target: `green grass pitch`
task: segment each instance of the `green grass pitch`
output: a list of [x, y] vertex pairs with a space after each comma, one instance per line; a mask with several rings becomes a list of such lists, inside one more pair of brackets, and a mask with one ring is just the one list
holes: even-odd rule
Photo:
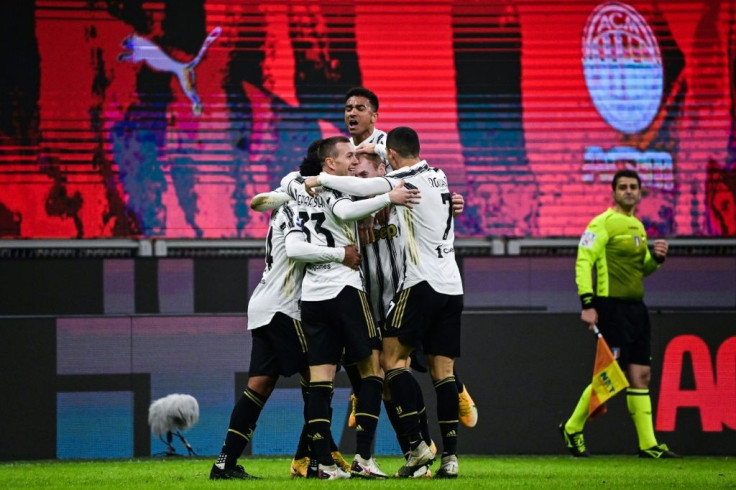
[[[292, 480], [289, 475], [289, 459], [277, 458], [250, 458], [240, 460], [248, 472], [263, 479], [255, 481], [208, 481], [208, 473], [215, 458], [152, 458], [128, 460], [11, 462], [0, 463], [0, 489], [21, 489], [38, 488], [53, 489], [92, 488], [145, 490], [220, 488], [318, 488], [333, 487], [401, 489], [413, 487], [445, 489], [464, 488], [554, 488], [560, 490], [573, 487], [604, 488], [690, 488], [736, 488], [736, 460], [732, 457], [689, 457], [679, 460], [644, 460], [631, 456], [597, 456], [583, 461], [565, 456], [497, 456], [485, 457], [460, 455], [460, 476], [455, 480], [432, 479], [369, 481], [352, 479], [341, 483], [299, 479]], [[400, 458], [386, 457], [377, 459], [383, 470], [392, 473], [403, 463]], [[436, 462], [432, 467], [433, 471], [439, 466]]]

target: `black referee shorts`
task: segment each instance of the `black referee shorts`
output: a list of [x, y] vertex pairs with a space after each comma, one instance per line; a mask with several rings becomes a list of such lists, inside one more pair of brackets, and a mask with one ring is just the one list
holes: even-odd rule
[[302, 301], [302, 319], [309, 346], [308, 360], [310, 366], [339, 363], [344, 349], [346, 359], [357, 362], [371, 355], [372, 351], [380, 340], [380, 333], [373, 319], [368, 301], [364, 292], [347, 285], [335, 298], [322, 301]]
[[417, 348], [421, 346], [427, 355], [440, 355], [452, 358], [460, 357], [461, 316], [463, 308], [463, 295], [448, 295], [437, 292], [425, 281], [396, 293], [384, 330], [385, 337], [397, 337], [401, 344]]
[[252, 330], [252, 343], [251, 358], [249, 370], [249, 376], [290, 376], [296, 373], [304, 372], [308, 369], [307, 358], [307, 343], [301, 322], [282, 313], [276, 313], [269, 324]]
[[598, 316], [598, 328], [616, 357], [618, 350], [618, 362], [622, 370], [630, 364], [651, 365], [651, 329], [650, 320], [647, 308], [642, 301], [631, 301], [613, 298], [597, 297], [594, 303]]

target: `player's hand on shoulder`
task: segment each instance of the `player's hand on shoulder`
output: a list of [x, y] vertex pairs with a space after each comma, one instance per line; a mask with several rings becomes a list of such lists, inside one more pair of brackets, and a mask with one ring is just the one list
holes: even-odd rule
[[357, 246], [355, 245], [348, 245], [344, 247], [345, 249], [345, 256], [342, 262], [342, 264], [354, 270], [358, 270], [360, 266], [361, 259], [361, 255]]
[[311, 176], [306, 178], [304, 184], [306, 192], [311, 196], [315, 196], [316, 194], [315, 188], [320, 187], [318, 176]]
[[421, 199], [421, 192], [417, 189], [410, 189], [405, 186], [404, 180], [401, 180], [397, 186], [389, 193], [389, 196], [391, 203], [401, 205], [410, 208], [419, 203]]

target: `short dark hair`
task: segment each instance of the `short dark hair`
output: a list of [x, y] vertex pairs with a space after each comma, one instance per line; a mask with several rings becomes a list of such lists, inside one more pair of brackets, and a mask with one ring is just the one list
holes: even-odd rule
[[306, 156], [303, 159], [299, 169], [300, 174], [305, 177], [319, 175], [322, 169], [322, 165], [319, 156], [319, 147], [323, 140], [321, 139], [317, 139], [310, 144], [307, 150]]
[[318, 154], [321, 165], [323, 165], [327, 157], [336, 157], [336, 147], [338, 143], [350, 143], [350, 139], [344, 136], [334, 136], [322, 140], [319, 146]]
[[379, 107], [379, 103], [378, 98], [375, 93], [368, 89], [364, 87], [353, 87], [346, 93], [344, 101], [346, 103], [348, 99], [354, 96], [365, 97], [369, 102], [372, 107], [373, 112], [378, 112]]
[[420, 152], [420, 143], [416, 131], [409, 127], [396, 127], [387, 133], [386, 144], [387, 150], [392, 149], [397, 152], [400, 156], [405, 158], [414, 157], [418, 157]]
[[618, 180], [622, 177], [632, 178], [636, 179], [640, 188], [641, 188], [641, 180], [637, 172], [633, 170], [629, 169], [623, 169], [618, 171], [617, 171], [613, 178], [612, 183], [612, 188], [615, 192], [617, 186]]

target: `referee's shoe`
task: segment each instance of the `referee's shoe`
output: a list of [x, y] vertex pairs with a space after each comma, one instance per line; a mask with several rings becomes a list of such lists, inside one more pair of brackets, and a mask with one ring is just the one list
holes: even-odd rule
[[583, 432], [568, 433], [565, 428], [565, 422], [559, 424], [559, 430], [570, 453], [575, 457], [590, 457], [590, 454], [587, 450], [584, 440]]
[[678, 459], [683, 457], [679, 455], [670, 450], [666, 444], [662, 443], [651, 447], [647, 449], [639, 449], [639, 458], [656, 459]]

